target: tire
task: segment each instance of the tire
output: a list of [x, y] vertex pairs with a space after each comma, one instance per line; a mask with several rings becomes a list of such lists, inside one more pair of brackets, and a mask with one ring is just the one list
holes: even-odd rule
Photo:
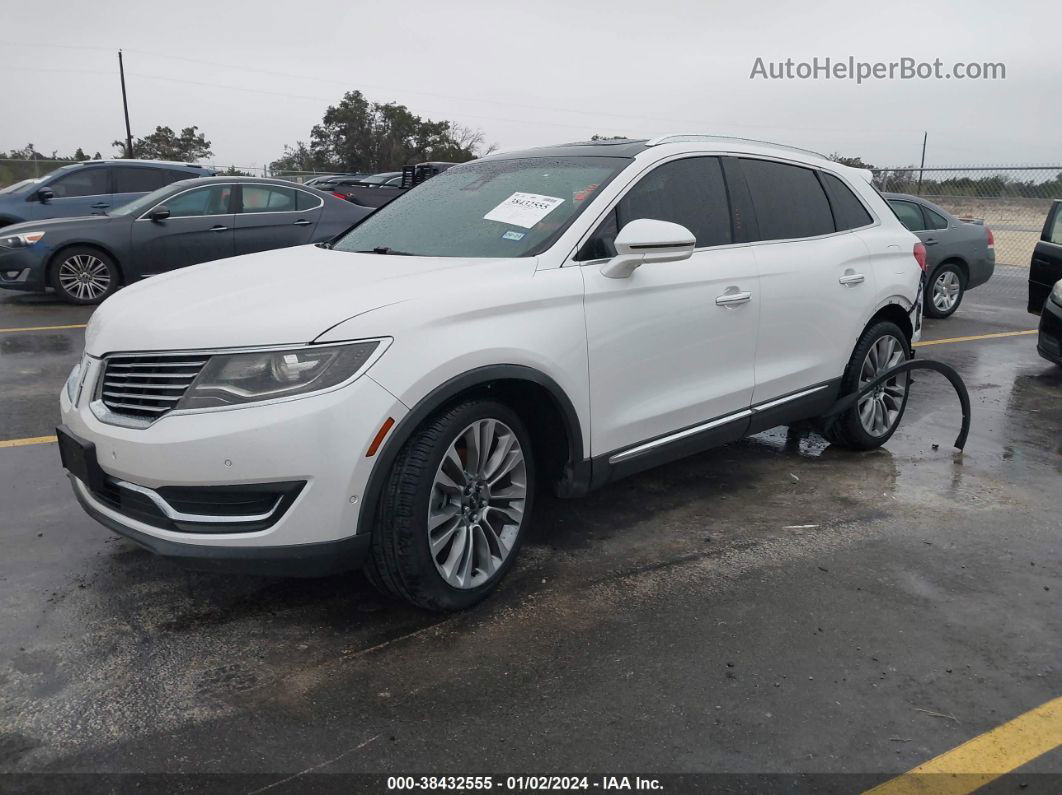
[[[491, 594], [513, 563], [531, 519], [535, 482], [534, 459], [529, 436], [517, 413], [500, 402], [476, 399], [463, 402], [441, 411], [423, 424], [400, 451], [381, 494], [366, 571], [369, 581], [384, 592], [401, 598], [418, 607], [439, 612], [467, 609]], [[488, 451], [486, 458], [470, 452], [473, 438]], [[466, 478], [468, 467], [474, 466], [475, 478]]]
[[[881, 446], [889, 440], [900, 423], [908, 401], [910, 381], [909, 374], [905, 373], [887, 381], [883, 386], [843, 414], [816, 422], [817, 429], [830, 443], [854, 450], [870, 450]], [[909, 341], [897, 325], [888, 321], [879, 321], [865, 330], [855, 348], [842, 378], [841, 397], [855, 392], [861, 384], [871, 380], [877, 374], [909, 358]]]
[[934, 270], [932, 275], [927, 282], [924, 305], [924, 311], [926, 316], [939, 319], [950, 317], [958, 308], [963, 300], [966, 284], [966, 277], [961, 267], [954, 263], [943, 263]]
[[53, 260], [49, 272], [49, 280], [57, 295], [65, 302], [78, 305], [90, 305], [99, 304], [117, 290], [120, 280], [120, 272], [113, 258], [97, 249], [83, 246], [76, 246], [60, 251]]

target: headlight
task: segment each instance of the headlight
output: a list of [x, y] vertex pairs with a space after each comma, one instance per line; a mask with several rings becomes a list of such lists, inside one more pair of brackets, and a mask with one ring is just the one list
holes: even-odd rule
[[81, 368], [80, 360], [72, 369], [66, 381], [65, 387], [67, 396], [71, 403], [75, 403], [75, 398], [80, 376]]
[[382, 342], [377, 340], [342, 345], [302, 347], [295, 349], [212, 355], [179, 404], [176, 410], [224, 407], [302, 395], [327, 389], [351, 379], [364, 368]]
[[40, 241], [45, 235], [45, 231], [34, 231], [5, 236], [0, 236], [0, 247], [11, 248], [24, 247], [32, 245]]
[[1062, 281], [1060, 281], [1055, 284], [1051, 294], [1051, 298], [1058, 304], [1062, 307]]

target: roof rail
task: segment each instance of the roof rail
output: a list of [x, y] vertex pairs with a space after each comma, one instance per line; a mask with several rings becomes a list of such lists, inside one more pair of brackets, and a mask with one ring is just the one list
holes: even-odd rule
[[795, 151], [813, 155], [822, 159], [829, 160], [827, 156], [817, 151], [768, 141], [733, 136], [693, 133], [691, 134], [672, 134], [655, 137], [646, 142], [646, 146], [654, 146], [667, 143], [679, 143], [705, 141], [731, 141], [766, 145]]

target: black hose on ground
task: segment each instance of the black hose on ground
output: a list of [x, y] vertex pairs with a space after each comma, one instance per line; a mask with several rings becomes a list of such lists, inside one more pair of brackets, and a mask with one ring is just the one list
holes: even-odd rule
[[964, 447], [969, 433], [971, 418], [971, 408], [969, 394], [964, 382], [955, 369], [938, 361], [923, 359], [912, 359], [904, 362], [872, 379], [855, 392], [842, 397], [823, 415], [824, 419], [838, 416], [851, 408], [863, 397], [885, 382], [902, 373], [918, 369], [927, 369], [941, 373], [951, 383], [959, 397], [963, 415], [961, 430], [953, 445], [961, 451]]

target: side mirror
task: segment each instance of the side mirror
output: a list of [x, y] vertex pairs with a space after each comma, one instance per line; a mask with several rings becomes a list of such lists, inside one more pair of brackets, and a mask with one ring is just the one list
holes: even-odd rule
[[49, 203], [55, 196], [55, 192], [50, 188], [46, 187], [42, 187], [37, 190], [35, 195], [38, 201], [44, 204]]
[[170, 211], [164, 204], [155, 208], [149, 213], [147, 217], [154, 222], [160, 222], [170, 217]]
[[626, 224], [615, 239], [616, 255], [601, 266], [601, 273], [608, 278], [628, 278], [642, 263], [681, 261], [690, 257], [696, 245], [695, 235], [679, 224], [652, 219], [636, 219]]

